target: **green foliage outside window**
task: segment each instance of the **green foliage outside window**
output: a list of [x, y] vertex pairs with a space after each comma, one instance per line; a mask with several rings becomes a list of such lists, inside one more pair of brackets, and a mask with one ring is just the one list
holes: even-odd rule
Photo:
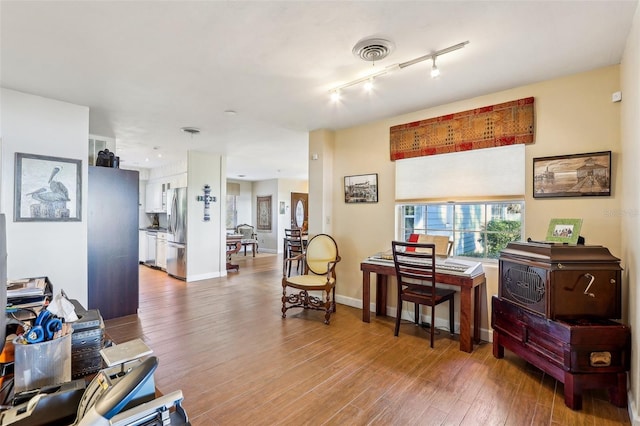
[[485, 235], [486, 237], [487, 258], [498, 258], [501, 250], [504, 249], [509, 242], [518, 241], [521, 239], [521, 222], [509, 220], [492, 220], [486, 223], [486, 231], [479, 241], [485, 245]]

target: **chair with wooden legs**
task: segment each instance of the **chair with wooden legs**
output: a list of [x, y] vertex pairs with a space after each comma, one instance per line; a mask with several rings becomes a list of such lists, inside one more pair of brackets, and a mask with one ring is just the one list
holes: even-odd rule
[[[301, 262], [302, 258], [301, 256], [304, 252], [304, 247], [301, 229], [297, 228], [298, 229], [285, 229], [285, 238], [286, 244], [284, 256], [285, 256], [285, 263], [287, 258], [297, 258], [296, 270], [299, 274], [301, 271]], [[288, 262], [288, 271], [287, 276], [291, 276], [291, 268], [292, 262]]]
[[[335, 268], [337, 263], [341, 260], [335, 240], [327, 234], [318, 234], [309, 240], [305, 252], [294, 257], [287, 258], [283, 266], [282, 289], [282, 317], [286, 318], [287, 309], [299, 308], [325, 311], [324, 323], [329, 324], [331, 313], [336, 311], [335, 296], [336, 277]], [[290, 276], [286, 272], [292, 261], [301, 260], [305, 263], [303, 274]], [[314, 291], [321, 292], [320, 297], [309, 293]], [[293, 293], [287, 293], [288, 288], [295, 289]]]
[[435, 276], [435, 244], [429, 244], [393, 241], [392, 250], [396, 272], [398, 295], [398, 305], [394, 335], [398, 337], [402, 311], [402, 302], [406, 301], [415, 303], [415, 322], [419, 325], [420, 317], [420, 304], [431, 307], [430, 332], [430, 347], [434, 348], [435, 314], [435, 306], [445, 302], [449, 301], [449, 313], [450, 331], [453, 335], [454, 327], [454, 299], [455, 291], [436, 287]]
[[241, 243], [244, 250], [244, 257], [247, 253], [247, 246], [251, 246], [252, 251], [252, 255], [254, 258], [258, 250], [258, 244], [257, 235], [254, 231], [254, 226], [246, 224], [241, 224], [236, 227], [236, 232], [242, 235]]

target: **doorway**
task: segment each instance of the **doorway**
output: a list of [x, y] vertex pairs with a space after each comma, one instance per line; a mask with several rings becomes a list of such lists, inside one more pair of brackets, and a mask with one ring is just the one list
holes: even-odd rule
[[301, 228], [305, 233], [308, 228], [308, 193], [303, 193], [291, 192], [291, 210], [290, 208], [291, 215], [291, 228]]

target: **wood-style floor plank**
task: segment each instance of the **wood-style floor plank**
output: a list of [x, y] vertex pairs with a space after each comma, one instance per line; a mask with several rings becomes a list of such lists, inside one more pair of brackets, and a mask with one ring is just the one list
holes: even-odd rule
[[362, 323], [360, 309], [339, 305], [328, 326], [323, 324], [323, 313], [315, 311], [290, 310], [285, 320], [281, 318], [281, 256], [260, 254], [256, 257], [233, 256], [240, 269], [223, 278], [187, 283], [169, 277], [163, 272], [140, 266], [140, 305], [138, 314], [106, 321], [107, 335], [117, 343], [140, 337], [161, 360], [154, 377], [158, 389], [165, 393], [181, 388], [185, 397], [184, 405], [194, 426], [209, 425], [479, 425], [630, 425], [628, 412], [608, 403], [606, 392], [599, 390], [584, 392], [582, 411], [573, 411], [564, 405], [563, 385], [507, 350], [504, 359], [494, 359], [489, 343], [478, 344], [471, 354], [460, 352], [457, 337], [442, 331], [437, 334], [434, 349], [429, 348], [428, 331], [409, 323], [402, 323], [399, 337], [393, 337], [394, 318], [372, 317], [371, 323]]

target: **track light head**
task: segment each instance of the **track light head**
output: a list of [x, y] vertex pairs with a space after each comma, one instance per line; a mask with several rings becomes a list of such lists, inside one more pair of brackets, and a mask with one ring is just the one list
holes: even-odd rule
[[440, 75], [440, 71], [435, 62], [436, 60], [436, 56], [433, 56], [432, 59], [432, 65], [430, 73], [431, 78], [436, 78]]
[[373, 88], [374, 82], [374, 78], [372, 77], [365, 82], [363, 88], [364, 86], [365, 91], [370, 92]]

